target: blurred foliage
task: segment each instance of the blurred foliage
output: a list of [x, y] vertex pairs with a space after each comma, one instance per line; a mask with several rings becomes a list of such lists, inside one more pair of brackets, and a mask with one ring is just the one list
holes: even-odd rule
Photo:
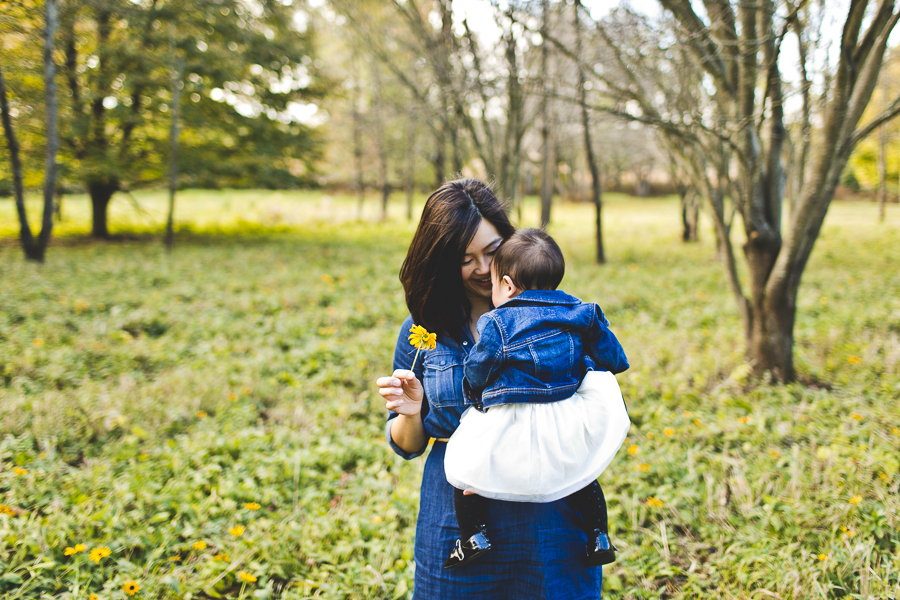
[[[222, 191], [186, 196], [178, 245], [170, 256], [136, 227], [133, 241], [97, 244], [64, 234], [44, 266], [23, 263], [12, 239], [0, 250], [0, 501], [13, 514], [0, 515], [0, 585], [7, 597], [123, 598], [122, 584], [136, 580], [141, 598], [272, 597], [283, 588], [285, 598], [406, 598], [412, 590], [414, 525], [423, 459], [404, 463], [382, 440], [385, 412], [372, 382], [388, 371], [398, 327], [406, 313], [396, 273], [414, 229], [397, 205], [386, 222], [356, 222], [353, 198]], [[619, 560], [604, 571], [604, 592], [622, 598], [749, 596], [756, 591], [783, 598], [896, 597], [900, 570], [898, 511], [900, 420], [900, 249], [896, 244], [900, 214], [878, 228], [873, 205], [834, 203], [807, 272], [799, 298], [796, 349], [801, 382], [785, 387], [750, 381], [740, 345], [740, 321], [718, 266], [711, 235], [698, 244], [682, 244], [670, 226], [680, 211], [676, 200], [635, 201], [610, 193], [606, 199], [610, 265], [592, 265], [590, 206], [561, 204], [552, 230], [568, 258], [564, 290], [602, 305], [633, 366], [620, 379], [633, 423], [627, 444], [602, 478]], [[164, 213], [165, 197], [139, 196], [149, 214]], [[523, 226], [537, 222], [537, 201], [529, 199]], [[104, 546], [112, 552], [95, 563], [88, 554]], [[268, 206], [283, 210], [277, 221], [266, 220]], [[72, 206], [72, 215], [88, 216], [87, 207]]]
[[[302, 13], [301, 3], [266, 0], [249, 5], [238, 0], [204, 0], [187, 3], [119, 0], [73, 0], [63, 3], [55, 57], [60, 69], [58, 77], [62, 177], [69, 182], [110, 186], [114, 191], [161, 183], [167, 169], [173, 74], [177, 56], [185, 58], [180, 169], [182, 185], [209, 187], [293, 187], [309, 184], [321, 147], [313, 128], [296, 120], [296, 111], [311, 101], [322, 98], [332, 84], [319, 70], [314, 48], [315, 32], [310, 22], [298, 28], [297, 14]], [[19, 11], [0, 35], [17, 131], [22, 142], [28, 187], [40, 186], [44, 120], [40, 49], [43, 14], [36, 2], [10, 2], [10, 11]], [[0, 188], [8, 188], [11, 177], [5, 144], [0, 151]]]

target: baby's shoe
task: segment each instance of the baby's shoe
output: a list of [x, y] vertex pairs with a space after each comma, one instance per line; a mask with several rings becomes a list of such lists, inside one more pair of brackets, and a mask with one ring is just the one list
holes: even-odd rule
[[607, 533], [595, 528], [593, 531], [588, 534], [587, 551], [587, 559], [586, 561], [588, 566], [598, 566], [613, 563], [616, 559], [616, 549], [611, 543]]
[[461, 539], [457, 539], [453, 550], [443, 564], [443, 568], [447, 569], [459, 567], [473, 561], [486, 552], [491, 549], [491, 544], [486, 534], [486, 529], [483, 525], [479, 531], [470, 537], [466, 542], [462, 542]]

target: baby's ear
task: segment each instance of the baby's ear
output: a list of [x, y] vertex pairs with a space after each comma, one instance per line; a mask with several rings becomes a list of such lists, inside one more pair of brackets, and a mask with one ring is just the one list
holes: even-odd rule
[[508, 275], [505, 275], [502, 280], [502, 284], [504, 288], [504, 290], [507, 294], [509, 298], [516, 296], [519, 292], [515, 284]]

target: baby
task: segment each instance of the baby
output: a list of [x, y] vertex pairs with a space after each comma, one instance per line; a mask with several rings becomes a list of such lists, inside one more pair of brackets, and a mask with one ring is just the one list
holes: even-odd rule
[[497, 250], [491, 269], [493, 311], [482, 316], [476, 325], [480, 338], [466, 359], [464, 386], [472, 408], [463, 414], [460, 425], [449, 441], [444, 463], [448, 481], [455, 487], [454, 502], [461, 535], [443, 566], [450, 569], [469, 563], [490, 549], [486, 498], [527, 502], [550, 502], [563, 498], [582, 517], [587, 538], [587, 565], [594, 566], [614, 562], [616, 550], [609, 541], [606, 504], [603, 492], [596, 480], [620, 447], [630, 424], [614, 374], [624, 371], [629, 366], [622, 348], [597, 304], [587, 303], [556, 289], [563, 277], [566, 263], [556, 242], [541, 229], [518, 230]]

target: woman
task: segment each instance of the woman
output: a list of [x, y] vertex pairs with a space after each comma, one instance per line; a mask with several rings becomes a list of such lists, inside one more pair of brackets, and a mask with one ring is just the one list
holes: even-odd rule
[[[464, 359], [476, 341], [476, 323], [491, 307], [490, 263], [498, 245], [515, 231], [496, 198], [485, 184], [467, 178], [446, 183], [429, 196], [400, 274], [411, 316], [402, 324], [395, 351], [392, 376], [379, 378], [376, 382], [390, 412], [386, 429], [387, 440], [396, 453], [408, 460], [424, 454], [430, 438], [436, 439], [427, 458], [421, 487], [415, 546], [416, 568], [414, 598], [422, 600], [600, 599], [601, 567], [586, 568], [582, 562], [586, 539], [579, 527], [579, 516], [571, 511], [564, 501], [542, 504], [489, 500], [488, 517], [491, 524], [493, 549], [475, 563], [447, 571], [442, 565], [459, 534], [454, 512], [453, 491], [443, 472], [446, 441], [458, 425], [465, 406], [462, 380]], [[406, 340], [413, 322], [437, 334], [437, 349], [422, 353], [413, 371], [409, 371], [416, 350]]]

